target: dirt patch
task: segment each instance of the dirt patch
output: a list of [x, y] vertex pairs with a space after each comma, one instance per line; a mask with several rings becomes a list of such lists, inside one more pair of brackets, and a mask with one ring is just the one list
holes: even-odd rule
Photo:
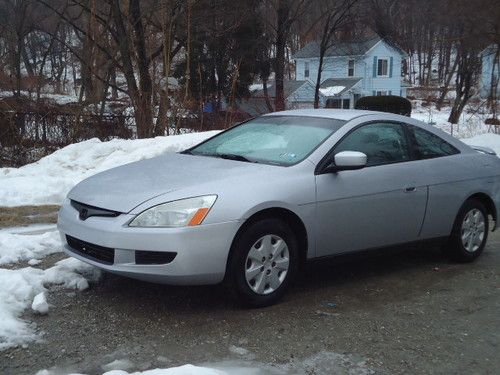
[[7, 207], [0, 207], [0, 228], [16, 226], [24, 226], [32, 224], [49, 223], [56, 223], [59, 206], [55, 205], [46, 205], [42, 206], [29, 206]]

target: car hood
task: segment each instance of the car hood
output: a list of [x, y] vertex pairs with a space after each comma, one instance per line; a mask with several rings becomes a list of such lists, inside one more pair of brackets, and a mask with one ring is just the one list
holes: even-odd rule
[[[76, 185], [68, 194], [68, 198], [91, 206], [124, 213], [128, 213], [139, 205], [158, 196], [177, 190], [216, 181], [222, 184], [226, 184], [225, 180], [274, 168], [282, 168], [274, 166], [208, 157], [173, 153], [150, 159], [132, 163], [105, 171], [88, 178]], [[217, 190], [211, 193], [218, 194]]]

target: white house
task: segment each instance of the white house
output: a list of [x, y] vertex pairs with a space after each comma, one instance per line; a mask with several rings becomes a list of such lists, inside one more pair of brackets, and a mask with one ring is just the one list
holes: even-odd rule
[[[355, 41], [336, 43], [327, 50], [324, 58], [320, 91], [322, 95], [321, 101], [326, 107], [341, 108], [353, 108], [356, 101], [362, 96], [381, 95], [394, 95], [406, 97], [406, 87], [402, 85], [401, 68], [403, 59], [407, 57], [406, 53], [396, 46], [384, 40], [377, 36]], [[319, 42], [311, 42], [306, 45], [293, 56], [296, 66], [296, 80], [300, 81], [309, 80], [314, 86], [317, 79], [319, 61]]]

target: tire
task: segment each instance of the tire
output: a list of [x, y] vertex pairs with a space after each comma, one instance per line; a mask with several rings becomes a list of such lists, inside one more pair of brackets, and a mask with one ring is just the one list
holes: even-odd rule
[[228, 267], [228, 276], [226, 281], [233, 294], [241, 304], [252, 307], [262, 307], [274, 304], [282, 298], [297, 272], [299, 261], [299, 251], [297, 239], [287, 224], [278, 219], [270, 218], [252, 223], [238, 236], [234, 242]]
[[489, 226], [488, 212], [484, 205], [477, 199], [469, 199], [461, 207], [454, 223], [451, 235], [445, 248], [446, 254], [453, 260], [460, 262], [471, 262], [480, 256], [483, 251], [487, 241]]

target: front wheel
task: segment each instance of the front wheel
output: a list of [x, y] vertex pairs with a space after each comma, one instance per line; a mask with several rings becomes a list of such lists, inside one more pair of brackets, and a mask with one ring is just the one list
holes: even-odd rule
[[286, 223], [280, 220], [271, 218], [258, 221], [247, 227], [235, 241], [228, 269], [228, 278], [229, 286], [240, 301], [247, 305], [258, 307], [268, 306], [275, 303], [282, 297], [296, 273], [298, 268], [298, 244], [295, 236]]
[[489, 226], [488, 213], [484, 205], [479, 201], [475, 199], [470, 199], [464, 203], [459, 212], [455, 221], [452, 233], [446, 247], [447, 252], [452, 259], [461, 262], [470, 262], [479, 257], [483, 251], [487, 241]]

